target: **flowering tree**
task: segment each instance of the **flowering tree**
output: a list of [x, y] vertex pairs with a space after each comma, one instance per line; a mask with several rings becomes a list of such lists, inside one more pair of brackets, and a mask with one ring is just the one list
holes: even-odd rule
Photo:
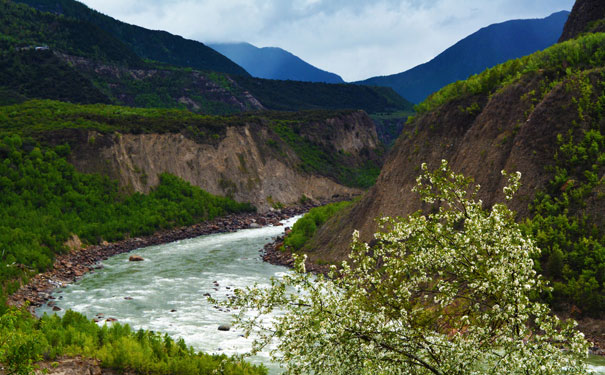
[[[271, 353], [274, 359], [285, 364], [289, 374], [507, 374], [586, 374], [585, 359], [588, 345], [582, 334], [574, 330], [574, 322], [562, 322], [550, 313], [548, 307], [532, 298], [547, 287], [546, 282], [534, 272], [532, 257], [540, 251], [531, 240], [523, 236], [512, 212], [504, 204], [497, 204], [487, 211], [476, 197], [479, 187], [463, 176], [452, 172], [444, 160], [438, 170], [430, 173], [425, 165], [414, 189], [426, 203], [435, 205], [430, 214], [416, 213], [406, 218], [384, 218], [380, 220], [383, 231], [376, 233], [376, 245], [371, 246], [359, 240], [358, 233], [354, 233], [350, 260], [326, 277], [305, 273], [304, 258], [298, 258], [296, 271], [272, 282], [272, 288], [253, 288], [237, 291], [237, 298], [229, 303], [240, 307], [235, 323], [255, 337], [254, 351], [262, 350], [276, 338], [277, 344]], [[509, 200], [519, 187], [520, 173], [511, 176], [503, 192]], [[268, 328], [265, 316], [277, 312]]]

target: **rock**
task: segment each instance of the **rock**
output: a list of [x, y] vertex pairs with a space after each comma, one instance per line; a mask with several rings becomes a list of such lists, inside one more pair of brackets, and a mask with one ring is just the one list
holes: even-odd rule
[[138, 255], [132, 255], [129, 257], [129, 261], [134, 262], [144, 261], [144, 258]]
[[111, 318], [108, 318], [104, 321], [109, 322], [117, 322], [117, 319], [115, 318], [109, 317]]
[[174, 309], [171, 309], [170, 312], [175, 312], [178, 310]]
[[221, 331], [230, 331], [231, 327], [229, 324], [221, 324], [220, 326], [219, 324], [218, 330]]
[[57, 306], [53, 306], [52, 310], [55, 311], [60, 311], [61, 309], [61, 308]]
[[255, 222], [254, 222], [250, 224], [249, 227], [250, 228], [261, 228], [261, 225]]
[[124, 297], [125, 300], [133, 300], [133, 298], [128, 296]]

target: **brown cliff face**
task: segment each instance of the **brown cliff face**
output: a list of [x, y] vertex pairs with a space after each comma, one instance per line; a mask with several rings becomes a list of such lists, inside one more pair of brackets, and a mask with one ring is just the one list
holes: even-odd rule
[[[567, 132], [574, 121], [579, 122], [577, 106], [573, 99], [579, 95], [574, 85], [566, 81], [559, 84], [541, 99], [534, 93], [539, 92], [543, 73], [536, 72], [498, 91], [489, 97], [484, 95], [457, 99], [419, 117], [402, 134], [389, 154], [376, 185], [369, 190], [359, 202], [329, 221], [319, 231], [308, 247], [311, 260], [338, 261], [345, 259], [353, 230], [359, 229], [362, 240], [369, 242], [377, 228], [375, 218], [386, 216], [404, 216], [421, 209], [428, 209], [411, 190], [420, 171], [420, 165], [425, 161], [431, 170], [436, 168], [442, 159], [448, 160], [453, 170], [475, 179], [481, 186], [479, 197], [487, 207], [495, 203], [504, 201], [502, 190], [505, 182], [500, 170], [521, 172], [523, 185], [515, 198], [509, 205], [522, 218], [529, 215], [528, 205], [534, 198], [536, 191], [541, 190], [553, 175], [544, 168], [553, 164], [554, 155], [558, 147], [557, 134]], [[600, 70], [589, 73], [593, 81], [599, 80]], [[474, 113], [465, 109], [475, 103], [481, 108]], [[601, 199], [598, 207], [587, 208], [591, 210], [605, 210], [605, 206]]]
[[[239, 201], [252, 203], [262, 212], [279, 203], [287, 205], [298, 202], [303, 195], [312, 199], [324, 199], [336, 196], [352, 196], [362, 193], [361, 189], [344, 186], [325, 176], [303, 172], [300, 167], [300, 160], [296, 153], [272, 131], [270, 127], [258, 122], [251, 122], [244, 125], [226, 127], [226, 133], [221, 139], [211, 143], [199, 143], [181, 134], [102, 134], [95, 132], [80, 133], [80, 139], [70, 141], [72, 148], [71, 161], [79, 171], [102, 173], [118, 180], [123, 189], [128, 191], [147, 192], [159, 182], [159, 174], [166, 172], [177, 176], [213, 194], [230, 196]], [[313, 126], [330, 129], [331, 139], [324, 138], [320, 141], [329, 143], [334, 150], [350, 154], [352, 161], [363, 160], [362, 152], [375, 151], [379, 146], [374, 125], [364, 112], [353, 112], [346, 115], [313, 123], [304, 131], [313, 133]]]
[[559, 41], [560, 42], [575, 38], [582, 33], [589, 32], [605, 32], [605, 22], [597, 22], [605, 18], [605, 1], [601, 0], [577, 0], [567, 21]]

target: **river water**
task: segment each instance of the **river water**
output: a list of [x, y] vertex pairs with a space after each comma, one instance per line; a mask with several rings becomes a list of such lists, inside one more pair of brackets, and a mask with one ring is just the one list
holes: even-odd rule
[[[103, 262], [103, 269], [87, 274], [79, 281], [55, 292], [57, 306], [62, 309], [59, 314], [68, 309], [82, 313], [91, 319], [115, 318], [123, 324], [127, 323], [136, 329], [142, 328], [169, 334], [174, 338], [182, 338], [195, 349], [210, 353], [234, 354], [248, 352], [252, 340], [243, 338], [238, 330], [218, 331], [218, 325], [230, 323], [232, 312], [219, 309], [209, 303], [204, 295], [208, 293], [219, 300], [232, 295], [234, 289], [258, 284], [268, 286], [271, 277], [278, 277], [289, 270], [283, 267], [271, 265], [262, 261], [258, 253], [264, 245], [283, 233], [285, 225], [291, 227], [298, 217], [283, 222], [284, 226], [247, 229], [232, 233], [209, 235], [141, 249], [115, 256]], [[279, 365], [271, 362], [266, 352], [249, 360], [267, 365], [270, 374], [277, 374], [281, 372]], [[598, 374], [605, 374], [605, 360], [596, 357], [590, 359], [591, 369]], [[144, 257], [144, 262], [129, 262], [128, 257], [134, 253]], [[50, 307], [45, 305], [36, 310], [38, 314], [53, 313]]]

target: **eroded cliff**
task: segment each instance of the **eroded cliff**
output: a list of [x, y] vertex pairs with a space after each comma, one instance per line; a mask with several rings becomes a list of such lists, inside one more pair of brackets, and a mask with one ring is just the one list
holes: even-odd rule
[[[207, 142], [195, 140], [183, 133], [141, 134], [102, 133], [90, 130], [76, 137], [72, 135], [72, 155], [70, 160], [79, 171], [103, 173], [118, 180], [120, 185], [127, 191], [147, 192], [160, 181], [158, 177], [161, 173], [171, 173], [214, 194], [230, 196], [239, 201], [251, 202], [261, 211], [298, 202], [301, 198], [324, 199], [336, 196], [352, 196], [362, 193], [362, 189], [343, 185], [331, 176], [315, 171], [307, 171], [299, 153], [275, 132], [273, 121], [252, 121], [226, 126], [222, 134]], [[369, 154], [375, 162], [382, 162], [378, 155], [381, 147], [378, 141], [374, 125], [364, 112], [356, 111], [324, 119], [298, 123], [295, 131], [300, 134], [300, 138], [314, 147], [333, 151], [344, 156], [349, 167], [360, 166], [367, 162]]]

